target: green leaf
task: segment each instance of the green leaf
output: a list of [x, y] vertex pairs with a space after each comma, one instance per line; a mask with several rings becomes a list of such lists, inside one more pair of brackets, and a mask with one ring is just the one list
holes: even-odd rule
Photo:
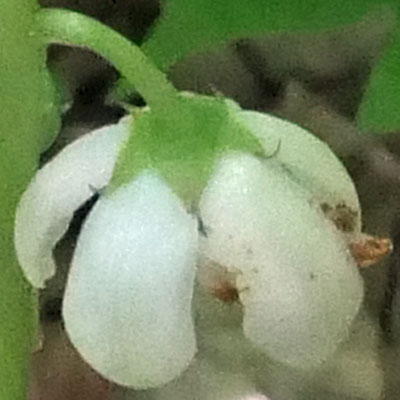
[[263, 156], [263, 149], [259, 142], [250, 131], [235, 115], [240, 108], [233, 102], [220, 98], [215, 98], [191, 94], [179, 94], [176, 99], [163, 109], [144, 111], [135, 120], [130, 138], [120, 154], [114, 172], [110, 188], [110, 192], [133, 179], [144, 169], [151, 168], [158, 170], [179, 196], [190, 206], [197, 201], [210, 176], [215, 161], [224, 151], [235, 150], [251, 152]]
[[40, 151], [49, 145], [59, 127], [59, 120], [55, 104], [55, 91], [45, 65], [46, 59], [46, 50], [35, 30], [33, 15], [39, 8], [34, 0], [0, 0], [0, 123], [0, 285], [0, 400], [18, 400], [26, 399], [28, 364], [34, 336], [37, 316], [35, 309], [35, 299], [31, 289], [22, 276], [22, 271], [17, 263], [14, 248], [13, 234], [15, 209], [20, 196], [28, 183], [36, 168]]
[[241, 0], [170, 0], [165, 2], [163, 13], [150, 38], [143, 46], [144, 51], [150, 56], [161, 69], [165, 70], [169, 67], [189, 54], [206, 50], [233, 39], [252, 37], [274, 33], [300, 30], [313, 31], [324, 29], [329, 29], [358, 20], [375, 5], [383, 4], [377, 0], [337, 0], [333, 1], [319, 0], [296, 1], [290, 0], [249, 0], [245, 1]]
[[392, 132], [400, 129], [400, 32], [400, 28], [399, 26], [378, 63], [375, 67], [370, 77], [368, 85], [358, 112], [358, 123], [362, 130], [372, 132], [383, 133]]

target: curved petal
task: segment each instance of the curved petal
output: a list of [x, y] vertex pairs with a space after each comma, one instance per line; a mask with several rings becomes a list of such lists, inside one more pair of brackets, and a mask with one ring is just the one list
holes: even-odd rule
[[197, 221], [186, 212], [182, 203], [155, 173], [145, 171], [134, 181], [118, 190], [109, 197], [101, 197], [86, 220], [79, 238], [68, 280], [64, 300], [63, 313], [67, 331], [73, 344], [92, 367], [107, 378], [120, 384], [137, 388], [146, 388], [161, 385], [180, 375], [190, 362], [196, 350], [195, 336], [191, 312], [191, 306], [197, 250]]
[[27, 278], [34, 287], [43, 288], [46, 280], [52, 277], [55, 272], [55, 266], [52, 255], [53, 248], [57, 242], [65, 233], [73, 216], [74, 211], [95, 194], [96, 189], [102, 189], [110, 179], [119, 150], [129, 133], [129, 127], [132, 121], [130, 117], [122, 119], [118, 124], [104, 127], [94, 131], [75, 141], [64, 149], [52, 160], [39, 170], [22, 196], [16, 212], [15, 227], [15, 244], [18, 260]]
[[300, 367], [312, 366], [328, 358], [346, 335], [350, 324], [358, 311], [363, 295], [362, 282], [354, 262], [349, 255], [346, 244], [340, 234], [325, 217], [320, 209], [310, 203], [308, 193], [292, 180], [278, 161], [271, 159], [264, 163], [248, 155], [228, 155], [221, 160], [201, 199], [200, 212], [207, 235], [203, 250], [208, 259], [238, 274], [236, 282], [244, 309], [243, 327], [246, 336], [263, 349], [270, 356], [281, 362]]
[[[246, 369], [241, 371], [228, 367], [224, 368], [203, 357], [199, 355], [185, 373], [178, 379], [163, 387], [151, 392], [150, 397], [153, 400], [254, 400], [268, 400], [268, 398], [257, 392], [252, 378]], [[132, 394], [132, 400], [148, 400], [149, 396], [147, 391]]]
[[241, 111], [237, 115], [261, 142], [268, 154], [272, 154], [276, 148], [276, 153], [273, 157], [280, 161], [290, 173], [292, 178], [302, 186], [307, 188], [321, 205], [328, 206], [332, 209], [345, 206], [349, 211], [355, 215], [355, 231], [361, 231], [361, 212], [357, 193], [354, 185], [345, 168], [328, 146], [308, 131], [293, 123], [267, 114], [253, 111]]
[[381, 399], [384, 386], [384, 375], [380, 353], [382, 347], [379, 323], [377, 317], [374, 318], [362, 309], [351, 327], [351, 331], [349, 339], [340, 345], [338, 350], [331, 359], [326, 362], [313, 376], [314, 386], [321, 386], [328, 392], [333, 393], [337, 393], [337, 398], [368, 399]]

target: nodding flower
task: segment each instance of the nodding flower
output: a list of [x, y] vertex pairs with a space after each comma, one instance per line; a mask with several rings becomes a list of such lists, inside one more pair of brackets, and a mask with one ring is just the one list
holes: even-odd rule
[[[198, 340], [203, 320], [214, 316], [203, 315], [200, 322], [197, 317], [196, 296], [202, 290], [209, 301], [221, 304], [224, 313], [239, 305], [240, 317], [237, 323], [243, 335], [242, 339], [268, 358], [291, 367], [312, 368], [329, 359], [348, 334], [349, 328], [359, 309], [363, 296], [363, 284], [348, 244], [361, 236], [360, 206], [354, 186], [345, 169], [327, 146], [308, 132], [294, 124], [265, 114], [237, 109], [236, 120], [247, 126], [260, 141], [271, 157], [257, 156], [240, 151], [221, 153], [193, 213], [163, 178], [160, 171], [148, 168], [142, 171], [130, 182], [109, 193], [102, 191], [81, 229], [69, 273], [63, 301], [63, 316], [67, 332], [73, 344], [85, 360], [104, 377], [119, 384], [141, 389], [161, 386], [177, 378], [202, 355], [206, 340]], [[15, 242], [18, 259], [28, 280], [37, 288], [43, 288], [56, 270], [51, 250], [65, 233], [75, 211], [93, 195], [93, 191], [108, 186], [119, 151], [127, 139], [134, 121], [128, 117], [115, 124], [88, 133], [68, 146], [38, 171], [22, 197], [16, 213]], [[255, 389], [249, 388], [247, 399], [264, 398]], [[336, 221], [345, 219], [345, 228]], [[219, 325], [215, 321], [215, 335]]]

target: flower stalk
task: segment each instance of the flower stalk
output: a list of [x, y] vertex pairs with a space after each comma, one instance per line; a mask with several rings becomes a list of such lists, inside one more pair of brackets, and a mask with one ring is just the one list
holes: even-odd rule
[[1, 0], [0, 27], [0, 85], [1, 89], [0, 106], [0, 196], [1, 200], [0, 219], [0, 380], [0, 399], [5, 400], [21, 400], [26, 398], [27, 375], [30, 350], [32, 346], [36, 323], [35, 301], [32, 289], [24, 279], [16, 258], [14, 247], [14, 216], [18, 201], [37, 167], [40, 151], [47, 147], [58, 130], [59, 124], [54, 87], [46, 67], [46, 52], [42, 42], [38, 38], [34, 17], [40, 6], [33, 0], [17, 0], [13, 1]]
[[144, 98], [151, 108], [163, 107], [175, 98], [177, 92], [164, 74], [156, 68], [153, 64], [135, 44], [114, 30], [87, 16], [72, 11], [56, 9], [43, 9], [37, 13], [36, 20], [47, 43], [55, 43], [88, 48], [98, 53], [111, 62], [120, 73], [133, 85]]

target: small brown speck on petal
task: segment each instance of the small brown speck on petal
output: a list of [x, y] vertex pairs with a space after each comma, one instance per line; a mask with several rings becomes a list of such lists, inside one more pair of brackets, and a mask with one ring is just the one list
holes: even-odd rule
[[237, 288], [230, 282], [226, 281], [218, 281], [220, 282], [216, 283], [212, 289], [212, 294], [220, 300], [228, 304], [231, 304], [238, 300], [239, 297]]
[[333, 207], [326, 203], [322, 203], [321, 208], [322, 210], [328, 218], [332, 220], [338, 230], [347, 233], [353, 232], [356, 228], [357, 220], [358, 213], [347, 206], [346, 204], [342, 203], [338, 204], [334, 207]]
[[350, 243], [350, 250], [357, 263], [361, 267], [367, 267], [375, 264], [379, 262], [387, 255], [391, 252], [393, 248], [392, 241], [388, 238], [384, 238], [365, 235], [363, 238], [356, 242]]

